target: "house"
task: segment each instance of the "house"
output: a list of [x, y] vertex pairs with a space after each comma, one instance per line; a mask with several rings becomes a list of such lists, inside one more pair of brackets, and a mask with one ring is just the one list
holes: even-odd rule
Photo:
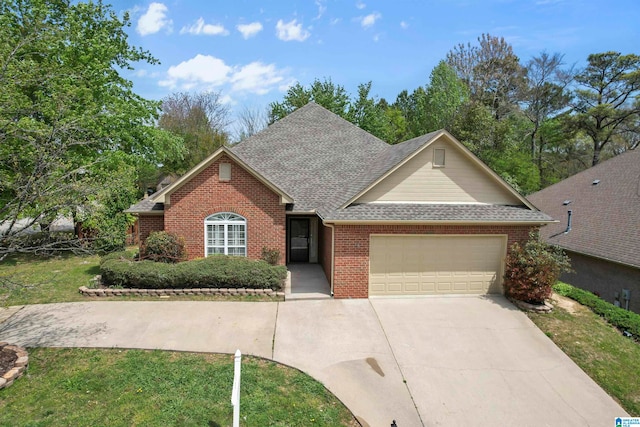
[[280, 251], [283, 263], [320, 263], [330, 283], [332, 295], [337, 298], [362, 298], [381, 295], [451, 294], [500, 292], [507, 248], [514, 242], [526, 240], [531, 229], [550, 222], [551, 218], [541, 212], [500, 178], [446, 131], [438, 131], [395, 145], [390, 145], [314, 103], [310, 103], [235, 146], [221, 148], [168, 187], [131, 207], [128, 211], [139, 216], [142, 240], [153, 230], [172, 231], [184, 237], [190, 258], [227, 254], [260, 258], [263, 248]]
[[628, 151], [529, 196], [529, 200], [544, 212], [556, 219], [562, 219], [559, 223], [549, 224], [541, 229], [541, 234], [548, 242], [562, 247], [572, 260], [573, 273], [565, 274], [560, 280], [593, 292], [610, 302], [640, 313], [640, 149]]

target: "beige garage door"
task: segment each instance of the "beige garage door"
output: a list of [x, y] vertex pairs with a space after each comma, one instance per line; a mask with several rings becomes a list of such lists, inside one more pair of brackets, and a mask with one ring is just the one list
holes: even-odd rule
[[503, 259], [506, 253], [506, 236], [396, 235], [392, 236], [374, 235], [370, 239], [370, 265], [369, 296], [398, 295], [468, 294], [501, 293]]

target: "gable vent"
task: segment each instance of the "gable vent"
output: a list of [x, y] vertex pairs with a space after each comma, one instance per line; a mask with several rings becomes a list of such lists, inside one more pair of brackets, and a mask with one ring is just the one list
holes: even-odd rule
[[220, 163], [219, 168], [219, 180], [222, 181], [230, 181], [231, 179], [231, 164], [227, 163]]

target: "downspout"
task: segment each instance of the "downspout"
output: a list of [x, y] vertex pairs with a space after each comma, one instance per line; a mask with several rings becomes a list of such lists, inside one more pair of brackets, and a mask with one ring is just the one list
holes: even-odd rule
[[327, 226], [332, 230], [331, 245], [331, 264], [330, 287], [330, 296], [333, 297], [334, 295], [334, 270], [335, 266], [334, 262], [335, 256], [335, 228], [333, 224], [323, 223], [323, 225]]

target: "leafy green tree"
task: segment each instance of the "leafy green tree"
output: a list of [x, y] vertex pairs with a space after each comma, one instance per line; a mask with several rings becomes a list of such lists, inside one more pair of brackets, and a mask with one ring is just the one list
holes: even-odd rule
[[158, 124], [159, 127], [183, 139], [185, 150], [184, 156], [167, 159], [162, 168], [165, 173], [172, 173], [183, 174], [203, 160], [220, 147], [228, 143], [228, 136], [225, 129], [229, 122], [229, 114], [228, 109], [221, 101], [221, 96], [219, 92], [204, 92], [196, 93], [181, 92], [171, 94], [162, 100], [162, 110]]
[[464, 104], [468, 102], [469, 98], [469, 89], [457, 76], [455, 72], [445, 61], [441, 61], [433, 70], [430, 77], [430, 81], [426, 91], [426, 96], [425, 133], [440, 129], [444, 129], [451, 130], [455, 118]]
[[282, 102], [274, 102], [269, 105], [269, 124], [273, 123], [301, 107], [312, 101], [342, 117], [347, 119], [350, 98], [343, 86], [334, 84], [331, 79], [326, 79], [322, 80], [316, 79], [307, 89], [298, 82], [288, 90]]
[[630, 123], [637, 121], [640, 114], [640, 102], [635, 102], [640, 92], [640, 56], [634, 54], [624, 55], [618, 52], [609, 52], [588, 55], [588, 66], [576, 75], [575, 79], [579, 86], [576, 90], [573, 105], [575, 113], [575, 126], [582, 131], [591, 139], [593, 146], [592, 166], [599, 163], [602, 150], [616, 137], [629, 128]]
[[11, 253], [53, 251], [80, 247], [78, 239], [71, 237], [64, 241], [49, 242], [26, 239], [19, 231], [41, 223], [45, 225], [58, 216], [93, 211], [98, 194], [108, 189], [127, 195], [128, 202], [134, 200], [135, 180], [123, 182], [112, 177], [122, 171], [163, 162], [170, 158], [181, 155], [181, 141], [154, 127], [159, 104], [143, 99], [132, 91], [132, 83], [120, 74], [121, 70], [131, 69], [133, 63], [144, 62], [153, 64], [157, 62], [149, 53], [129, 45], [125, 28], [131, 24], [126, 14], [121, 18], [109, 7], [100, 3], [80, 3], [68, 1], [26, 0], [0, 1], [0, 155], [0, 259]]

